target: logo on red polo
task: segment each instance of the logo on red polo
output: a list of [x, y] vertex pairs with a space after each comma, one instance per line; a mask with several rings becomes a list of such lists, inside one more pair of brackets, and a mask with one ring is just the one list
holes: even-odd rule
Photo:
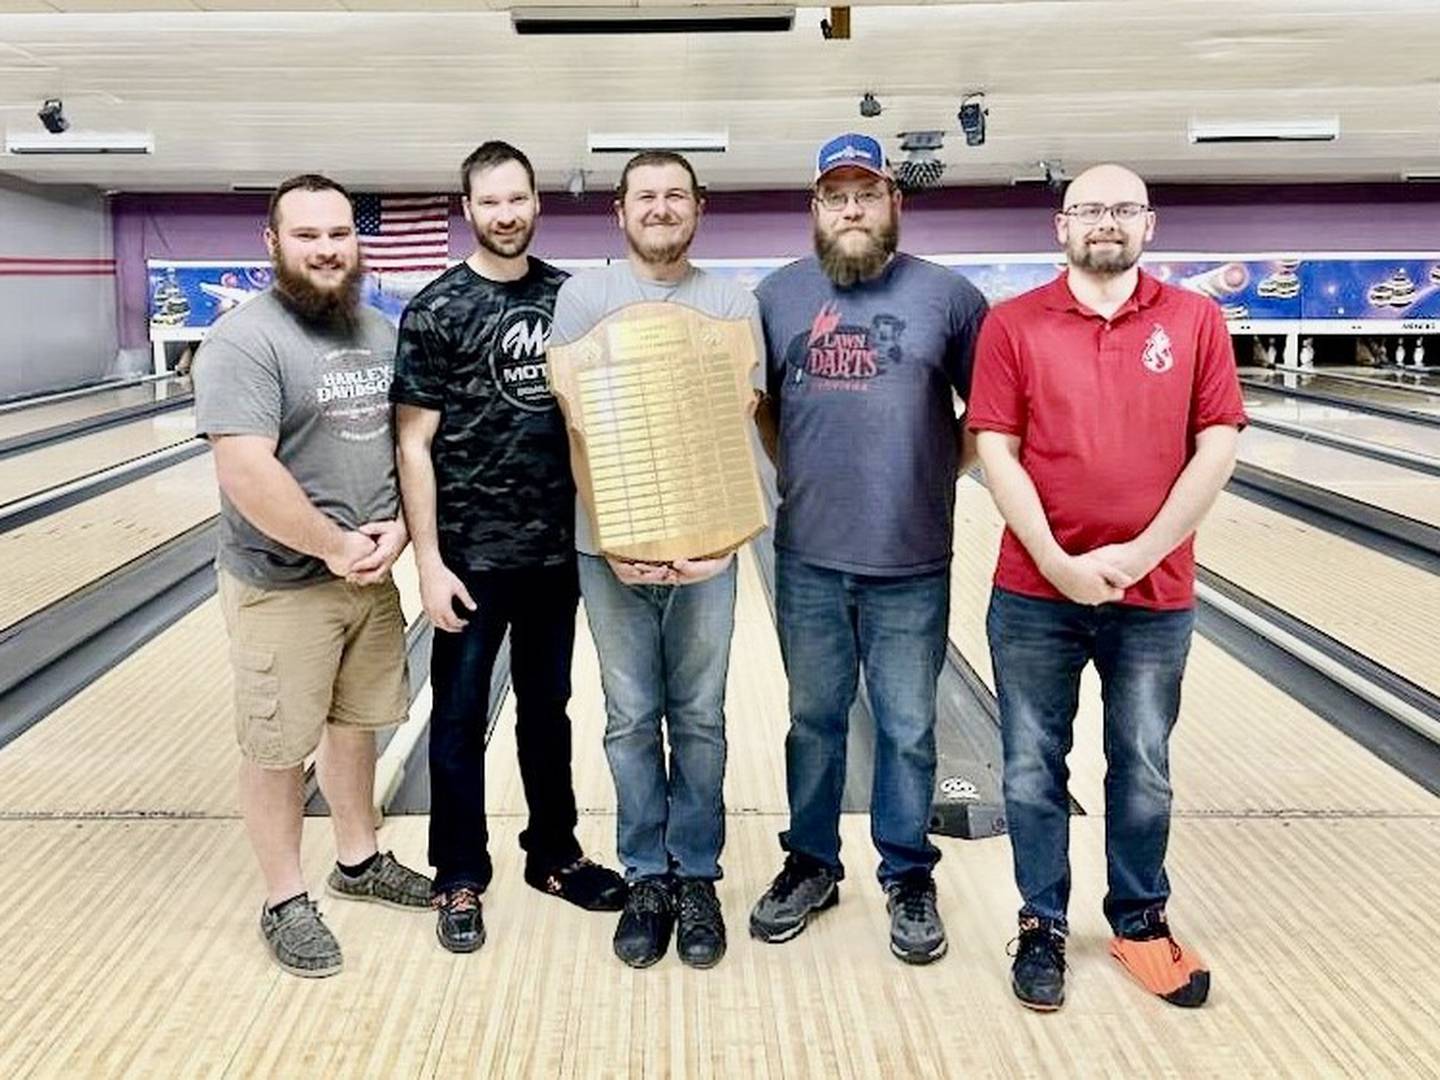
[[1152, 330], [1143, 348], [1141, 360], [1146, 369], [1153, 373], [1160, 374], [1168, 371], [1175, 365], [1170, 339], [1163, 327], [1157, 324]]

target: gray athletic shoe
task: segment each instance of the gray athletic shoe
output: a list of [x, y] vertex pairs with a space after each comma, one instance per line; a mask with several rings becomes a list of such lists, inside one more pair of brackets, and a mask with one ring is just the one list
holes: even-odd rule
[[375, 902], [408, 910], [428, 910], [431, 905], [432, 883], [429, 877], [409, 869], [396, 860], [391, 851], [380, 854], [359, 878], [348, 877], [336, 866], [327, 877], [327, 892], [340, 898]]
[[278, 913], [262, 906], [259, 929], [277, 965], [293, 975], [310, 978], [327, 977], [338, 973], [344, 965], [340, 945], [323, 921], [314, 902], [308, 898], [282, 904]]
[[835, 905], [839, 901], [838, 877], [835, 871], [808, 857], [793, 852], [788, 855], [781, 871], [752, 909], [749, 926], [751, 936], [763, 942], [776, 943], [787, 941], [802, 932], [812, 915]]
[[935, 884], [929, 873], [920, 870], [886, 884], [887, 907], [891, 920], [891, 950], [899, 959], [912, 964], [928, 964], [945, 955], [948, 945], [943, 924], [938, 913]]

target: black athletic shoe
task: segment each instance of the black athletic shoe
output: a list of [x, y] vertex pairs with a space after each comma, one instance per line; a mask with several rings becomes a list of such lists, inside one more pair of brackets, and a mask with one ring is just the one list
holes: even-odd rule
[[682, 962], [691, 967], [704, 969], [715, 966], [726, 953], [726, 932], [719, 901], [712, 881], [704, 879], [680, 879], [677, 890], [678, 924], [676, 935], [677, 952]]
[[1021, 919], [1012, 969], [1012, 987], [1017, 998], [1026, 1007], [1039, 1011], [1053, 1011], [1060, 1008], [1064, 1001], [1065, 935], [1053, 920], [1024, 915]]
[[470, 953], [479, 949], [486, 939], [479, 895], [473, 887], [461, 885], [436, 895], [431, 901], [437, 912], [437, 938], [445, 949], [457, 953]]
[[642, 968], [652, 965], [664, 956], [668, 948], [675, 920], [675, 905], [669, 881], [661, 877], [632, 882], [614, 937], [613, 946], [618, 958], [631, 967]]
[[619, 911], [623, 909], [626, 897], [626, 888], [623, 878], [614, 871], [583, 857], [563, 866], [533, 868], [527, 865], [524, 877], [527, 883], [541, 892], [558, 897], [586, 910], [595, 911]]

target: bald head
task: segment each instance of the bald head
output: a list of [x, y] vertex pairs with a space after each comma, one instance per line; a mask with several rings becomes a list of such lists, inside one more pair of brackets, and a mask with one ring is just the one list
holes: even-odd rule
[[1063, 209], [1055, 218], [1057, 237], [1065, 249], [1070, 268], [1102, 278], [1114, 277], [1129, 272], [1139, 260], [1145, 245], [1153, 236], [1155, 216], [1148, 204], [1148, 193], [1144, 181], [1131, 170], [1117, 164], [1100, 164], [1084, 171], [1069, 184], [1064, 194]]
[[1118, 164], [1106, 163], [1089, 168], [1072, 180], [1065, 190], [1063, 206], [1069, 208], [1079, 203], [1094, 202], [1109, 204], [1121, 202], [1134, 202], [1148, 205], [1148, 192], [1144, 180], [1131, 170]]

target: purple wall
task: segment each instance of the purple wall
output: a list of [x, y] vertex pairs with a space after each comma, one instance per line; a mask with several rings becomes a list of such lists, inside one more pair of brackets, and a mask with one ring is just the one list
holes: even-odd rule
[[[1440, 251], [1440, 185], [1155, 186], [1151, 195], [1160, 212], [1155, 251], [1237, 254], [1260, 252], [1352, 250]], [[261, 237], [266, 201], [262, 195], [128, 194], [115, 197], [113, 205], [122, 347], [147, 344], [145, 259], [264, 258]], [[1056, 198], [1041, 188], [945, 188], [907, 200], [901, 246], [916, 253], [1048, 252], [1055, 247], [1049, 212]], [[692, 254], [700, 258], [795, 256], [810, 250], [808, 195], [803, 191], [714, 194]], [[535, 251], [543, 257], [572, 258], [619, 256], [624, 249], [605, 194], [591, 194], [578, 201], [563, 193], [546, 194]], [[456, 204], [451, 217], [451, 255], [467, 254], [473, 241]]]

